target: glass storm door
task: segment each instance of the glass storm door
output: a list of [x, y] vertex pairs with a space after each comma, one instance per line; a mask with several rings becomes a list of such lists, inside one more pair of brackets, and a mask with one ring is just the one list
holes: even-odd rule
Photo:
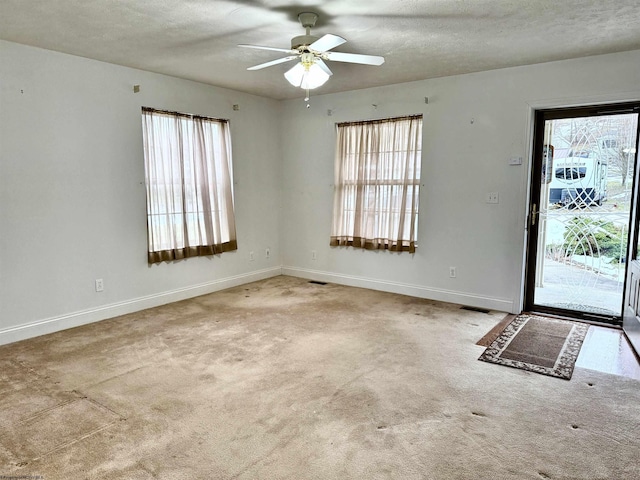
[[618, 104], [576, 109], [536, 111], [533, 172], [528, 225], [527, 268], [525, 294], [525, 310], [566, 316], [621, 325], [630, 232], [635, 204], [635, 174], [640, 104]]

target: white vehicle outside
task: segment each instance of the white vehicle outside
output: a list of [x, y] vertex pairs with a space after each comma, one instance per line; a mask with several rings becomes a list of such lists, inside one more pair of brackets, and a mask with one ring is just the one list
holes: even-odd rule
[[[571, 208], [579, 206], [601, 205], [607, 199], [607, 161], [595, 152], [589, 151], [578, 151], [568, 150], [566, 157], [557, 157], [553, 159], [551, 175], [551, 181], [549, 185], [549, 204], [557, 204]], [[561, 153], [556, 150], [556, 154]]]

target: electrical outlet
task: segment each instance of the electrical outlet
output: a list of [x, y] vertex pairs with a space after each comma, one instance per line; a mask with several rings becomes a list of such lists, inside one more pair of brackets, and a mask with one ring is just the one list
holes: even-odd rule
[[456, 278], [457, 270], [456, 272], [456, 267], [452, 266], [449, 269], [449, 274], [450, 278]]
[[104, 284], [103, 279], [96, 279], [95, 282], [95, 290], [96, 292], [100, 292], [104, 291]]
[[266, 248], [265, 251], [265, 258], [268, 259], [270, 258], [270, 248]]
[[249, 253], [249, 261], [254, 261], [254, 253], [255, 252], [251, 251]]
[[491, 204], [498, 204], [499, 202], [499, 193], [497, 192], [491, 192], [486, 194], [486, 203]]
[[315, 261], [316, 259], [317, 261], [317, 254], [316, 250], [312, 250], [311, 253], [311, 259]]

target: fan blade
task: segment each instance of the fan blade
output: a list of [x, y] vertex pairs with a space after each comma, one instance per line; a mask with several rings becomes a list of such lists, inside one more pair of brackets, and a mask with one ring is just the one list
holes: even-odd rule
[[383, 64], [385, 60], [384, 57], [378, 56], [366, 55], [349, 53], [333, 52], [327, 52], [323, 54], [324, 59], [325, 58], [332, 61], [344, 62], [378, 66]]
[[257, 49], [273, 51], [288, 53], [292, 54], [296, 54], [299, 52], [296, 50], [279, 48], [275, 47], [260, 46], [256, 45], [244, 44], [239, 44], [238, 47]]
[[344, 38], [331, 34], [325, 34], [324, 36], [317, 40], [309, 46], [309, 50], [314, 50], [318, 52], [324, 52], [332, 49], [346, 42]]
[[247, 68], [247, 70], [252, 70], [250, 71], [262, 69], [268, 67], [282, 63], [284, 63], [292, 60], [298, 58], [297, 54], [290, 56], [278, 59], [268, 62], [257, 65]]
[[315, 65], [316, 63], [324, 72], [330, 76], [334, 74], [332, 72], [323, 60], [319, 58], [318, 57], [315, 61]]

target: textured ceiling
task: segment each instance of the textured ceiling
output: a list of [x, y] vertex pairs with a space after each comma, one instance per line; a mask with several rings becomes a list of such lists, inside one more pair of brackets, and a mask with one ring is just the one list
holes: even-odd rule
[[379, 55], [386, 57], [385, 64], [378, 67], [330, 62], [334, 76], [314, 94], [321, 94], [499, 68], [636, 49], [640, 49], [640, 2], [633, 0], [339, 0], [320, 1], [234, 0], [0, 0], [0, 38], [6, 40], [243, 91], [278, 99], [302, 97], [304, 92], [288, 84], [282, 75], [292, 64], [282, 64], [258, 71], [246, 71], [247, 67], [285, 56], [277, 52], [238, 48], [237, 44], [245, 43], [289, 48], [291, 37], [305, 33], [297, 19], [297, 14], [304, 11], [315, 11], [320, 17], [312, 34], [334, 33], [348, 40], [334, 51]]

